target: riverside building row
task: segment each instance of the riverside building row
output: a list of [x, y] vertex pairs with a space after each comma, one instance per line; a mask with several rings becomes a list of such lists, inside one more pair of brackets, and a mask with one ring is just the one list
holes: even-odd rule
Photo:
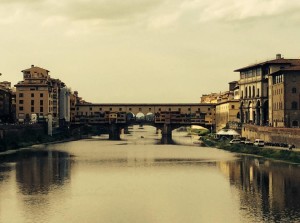
[[200, 98], [202, 103], [216, 103], [216, 129], [218, 130], [226, 127], [237, 126], [244, 124], [253, 124], [259, 126], [294, 128], [300, 128], [300, 59], [285, 59], [278, 53], [275, 59], [265, 61], [244, 67], [234, 70], [239, 73], [240, 79], [229, 83], [229, 91], [204, 95]]
[[[228, 127], [240, 128], [242, 124], [253, 124], [259, 126], [298, 128], [300, 127], [300, 59], [285, 59], [278, 53], [275, 59], [265, 61], [234, 70], [239, 73], [239, 80], [230, 82], [228, 91], [220, 93], [214, 93], [201, 96], [201, 103], [214, 103], [216, 107], [213, 110], [213, 117], [212, 121], [216, 126], [216, 130]], [[48, 70], [38, 67], [32, 65], [31, 67], [22, 71], [23, 75], [23, 80], [16, 84], [14, 90], [11, 86], [11, 82], [0, 82], [0, 118], [1, 122], [13, 122], [26, 123], [36, 119], [40, 121], [46, 120], [50, 114], [53, 119], [53, 126], [56, 127], [74, 121], [75, 117], [78, 113], [76, 105], [87, 103], [78, 97], [78, 92], [72, 92], [61, 80], [57, 79], [51, 78]]]
[[81, 98], [78, 97], [78, 92], [71, 92], [70, 88], [67, 87], [65, 83], [58, 79], [52, 78], [49, 74], [50, 71], [33, 65], [29, 69], [22, 70], [23, 76], [23, 80], [17, 83], [13, 89], [9, 82], [0, 82], [0, 118], [2, 123], [25, 123], [44, 122], [51, 118], [53, 127], [63, 126], [73, 120], [75, 115], [75, 105], [82, 102]]

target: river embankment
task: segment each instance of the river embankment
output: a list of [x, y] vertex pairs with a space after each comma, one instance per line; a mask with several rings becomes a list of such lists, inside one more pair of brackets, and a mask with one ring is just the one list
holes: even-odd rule
[[207, 146], [213, 147], [236, 153], [258, 156], [276, 160], [285, 161], [300, 164], [300, 152], [287, 149], [288, 148], [278, 148], [260, 147], [252, 145], [240, 144], [230, 144], [228, 140], [224, 141], [218, 141], [212, 138], [208, 137], [202, 137], [201, 139], [203, 143]]
[[5, 126], [0, 129], [0, 153], [4, 154], [8, 153], [12, 153], [12, 152], [23, 148], [41, 144], [59, 143], [60, 142], [72, 141], [81, 139], [88, 135], [94, 135], [99, 133], [92, 128], [84, 126], [79, 128], [61, 128], [54, 131], [52, 135], [48, 135], [47, 130], [44, 125], [35, 124], [37, 125], [17, 125]]

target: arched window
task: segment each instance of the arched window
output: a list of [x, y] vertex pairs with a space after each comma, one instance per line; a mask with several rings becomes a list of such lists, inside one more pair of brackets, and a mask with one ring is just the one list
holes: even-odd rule
[[292, 93], [297, 93], [297, 89], [295, 87], [293, 88], [292, 89]]
[[245, 91], [245, 98], [249, 97], [248, 96], [248, 88], [246, 86]]
[[257, 92], [257, 96], [260, 97], [260, 89], [258, 87]]
[[255, 96], [255, 86], [253, 86], [253, 92], [252, 93], [254, 98]]
[[251, 86], [249, 86], [249, 97], [251, 97], [252, 96], [251, 91]]
[[298, 109], [298, 105], [297, 102], [293, 101], [292, 104], [292, 109], [294, 110]]

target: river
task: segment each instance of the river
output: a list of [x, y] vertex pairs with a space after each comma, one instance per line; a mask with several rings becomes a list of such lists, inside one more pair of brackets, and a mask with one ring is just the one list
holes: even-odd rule
[[106, 135], [83, 140], [49, 145], [38, 145], [9, 156], [0, 156], [0, 222], [8, 223], [19, 222], [37, 223], [46, 222], [65, 222], [80, 223], [85, 222], [124, 223], [156, 223], [161, 222], [166, 223], [233, 222], [300, 222], [300, 169], [298, 165], [272, 161], [261, 158], [246, 156], [242, 156], [213, 148], [203, 147], [194, 143], [198, 139], [194, 137], [187, 137], [186, 133], [174, 132], [172, 144], [163, 144], [160, 139], [160, 135], [155, 135], [155, 129], [151, 127], [139, 128], [135, 125], [130, 135], [122, 135], [122, 141], [108, 141]]

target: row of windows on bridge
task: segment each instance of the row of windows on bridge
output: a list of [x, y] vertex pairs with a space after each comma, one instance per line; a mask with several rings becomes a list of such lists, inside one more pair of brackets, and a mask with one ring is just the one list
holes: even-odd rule
[[[172, 110], [172, 108], [168, 108], [168, 111], [175, 111], [174, 109]], [[91, 107], [88, 109], [91, 111], [93, 111], [93, 108]], [[122, 111], [123, 111], [123, 108], [120, 108], [117, 110]], [[177, 111], [181, 112], [181, 108], [178, 108]], [[113, 111], [113, 108], [109, 108], [109, 111]], [[152, 110], [152, 108], [149, 108], [148, 111], [151, 112]], [[99, 111], [101, 111], [104, 109], [100, 108], [99, 107]], [[142, 112], [142, 108], [139, 108], [139, 111]], [[161, 107], [160, 109], [159, 107], [158, 111], [162, 111]], [[127, 109], [130, 111], [132, 111], [132, 108]], [[191, 111], [191, 108], [188, 108], [188, 111]], [[210, 109], [212, 108], [208, 108], [208, 111], [212, 110]], [[200, 108], [198, 108], [199, 113], [200, 112]], [[79, 107], [77, 107], [77, 110], [79, 110]]]

